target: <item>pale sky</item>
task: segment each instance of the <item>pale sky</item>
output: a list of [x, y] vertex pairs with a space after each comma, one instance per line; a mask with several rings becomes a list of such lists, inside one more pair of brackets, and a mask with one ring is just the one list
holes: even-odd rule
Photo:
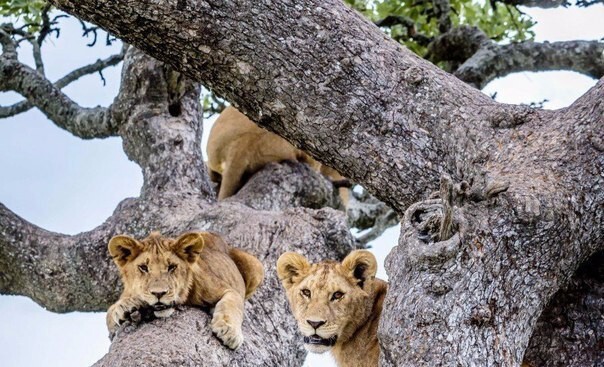
[[[72, 234], [91, 229], [103, 222], [123, 198], [139, 195], [142, 177], [138, 166], [128, 161], [121, 147], [121, 139], [81, 140], [56, 127], [36, 109], [10, 119], [0, 120], [0, 171], [3, 175], [0, 181], [0, 202], [29, 221], [49, 230]], [[40, 365], [51, 367], [77, 367], [91, 365], [107, 351], [109, 345], [103, 313], [81, 313], [57, 314], [46, 311], [25, 297], [0, 296], [0, 354], [3, 367], [18, 367]], [[491, 83], [483, 91], [488, 94], [497, 93], [497, 101], [509, 103], [529, 103], [548, 99], [545, 108], [559, 108], [570, 104], [597, 81], [573, 72], [547, 72], [543, 73], [517, 73]], [[523, 9], [539, 23], [534, 28], [537, 41], [555, 41], [577, 39], [601, 39], [604, 35], [604, 6], [600, 5], [584, 9]], [[100, 45], [87, 49], [85, 39], [80, 38], [81, 30], [77, 22], [61, 20], [61, 38], [43, 46], [47, 75], [54, 81], [73, 69], [119, 51], [119, 42], [112, 47], [103, 47], [104, 37], [99, 38]], [[120, 66], [103, 71], [108, 85], [103, 86], [98, 75], [87, 76], [69, 86], [64, 92], [83, 106], [107, 105], [111, 103], [118, 90]], [[397, 243], [398, 228], [392, 228], [372, 244], [380, 265], [378, 276], [386, 278], [382, 265], [387, 252]], [[333, 365], [328, 355], [310, 356], [305, 366], [324, 367]], [[7, 105], [21, 99], [13, 93], [0, 94], [0, 105]], [[30, 51], [21, 49], [22, 60], [31, 62]], [[205, 131], [210, 129], [207, 121]]]

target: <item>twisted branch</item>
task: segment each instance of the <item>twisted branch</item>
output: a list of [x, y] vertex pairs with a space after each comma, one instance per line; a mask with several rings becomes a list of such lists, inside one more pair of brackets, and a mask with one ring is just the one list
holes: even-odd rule
[[[27, 98], [33, 105], [37, 107], [52, 121], [58, 126], [83, 139], [108, 137], [116, 135], [117, 127], [111, 116], [110, 109], [101, 107], [89, 108], [84, 108], [80, 106], [63, 93], [58, 87], [54, 85], [39, 72], [20, 62], [17, 57], [16, 44], [4, 29], [0, 29], [0, 41], [3, 47], [3, 52], [0, 58], [0, 90], [4, 91], [11, 90], [19, 93]], [[13, 106], [11, 113], [23, 108], [23, 106]]]
[[448, 70], [462, 80], [480, 89], [497, 77], [502, 77], [514, 72], [526, 71], [570, 70], [598, 79], [604, 76], [604, 43], [599, 41], [584, 41], [546, 42], [542, 43], [530, 41], [501, 45], [492, 41], [477, 27], [460, 26], [436, 38], [429, 46], [427, 58], [433, 62], [445, 61], [449, 63]]
[[544, 71], [567, 70], [575, 71], [593, 78], [598, 79], [604, 76], [604, 43], [597, 41], [569, 41], [548, 43], [528, 42], [515, 43], [507, 45], [500, 45], [492, 43], [482, 48], [460, 66], [453, 74], [460, 79], [480, 89], [496, 78], [520, 71]]
[[[93, 63], [74, 70], [64, 76], [55, 82], [54, 85], [57, 89], [62, 89], [73, 82], [84, 76], [99, 72], [108, 67], [114, 66], [120, 63], [124, 57], [124, 47], [119, 54], [112, 55], [104, 59], [99, 59]], [[0, 107], [0, 118], [6, 118], [25, 112], [34, 107], [34, 104], [26, 100], [24, 101], [18, 102], [10, 106], [4, 106]]]

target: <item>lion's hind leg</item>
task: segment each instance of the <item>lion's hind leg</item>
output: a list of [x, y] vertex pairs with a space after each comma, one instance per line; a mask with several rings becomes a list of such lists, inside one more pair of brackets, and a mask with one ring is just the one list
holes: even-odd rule
[[228, 289], [215, 307], [211, 324], [212, 330], [216, 335], [226, 346], [232, 349], [238, 348], [243, 342], [242, 324], [243, 320], [244, 304], [244, 300], [243, 296], [234, 290]]
[[243, 178], [245, 173], [247, 169], [247, 163], [241, 160], [231, 160], [227, 166], [222, 173], [220, 187], [218, 195], [218, 199], [221, 200], [225, 199], [236, 194], [240, 188], [244, 185]]

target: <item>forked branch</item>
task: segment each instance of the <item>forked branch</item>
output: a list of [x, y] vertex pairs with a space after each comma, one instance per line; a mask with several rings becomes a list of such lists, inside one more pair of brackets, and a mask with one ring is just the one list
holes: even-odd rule
[[[118, 54], [116, 54], [104, 59], [99, 59], [93, 63], [79, 68], [72, 71], [54, 83], [55, 87], [60, 90], [82, 77], [88, 75], [102, 71], [108, 67], [118, 65], [123, 60], [124, 54], [124, 50]], [[0, 118], [7, 118], [27, 111], [34, 107], [34, 104], [27, 100], [18, 102], [10, 106], [4, 106], [0, 107]]]

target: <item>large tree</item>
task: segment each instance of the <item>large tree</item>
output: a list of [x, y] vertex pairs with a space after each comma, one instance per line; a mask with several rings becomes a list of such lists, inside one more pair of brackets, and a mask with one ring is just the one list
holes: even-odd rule
[[[0, 291], [26, 295], [54, 311], [103, 310], [119, 295], [118, 275], [106, 252], [106, 242], [116, 232], [142, 236], [156, 228], [169, 235], [191, 229], [219, 231], [234, 245], [256, 254], [267, 267], [267, 281], [248, 304], [244, 325], [245, 345], [235, 353], [223, 348], [210, 334], [207, 314], [187, 308], [170, 318], [134, 327], [124, 327], [98, 366], [129, 365], [299, 365], [304, 356], [296, 330], [274, 272], [275, 260], [282, 251], [299, 250], [314, 259], [340, 257], [356, 245], [348, 225], [374, 225], [377, 210], [349, 210], [348, 217], [334, 207], [332, 183], [300, 164], [271, 165], [253, 177], [234, 198], [217, 203], [200, 154], [201, 118], [200, 83], [229, 101], [262, 126], [278, 134], [360, 184], [402, 218], [400, 242], [387, 259], [390, 287], [379, 332], [383, 366], [519, 365], [523, 358], [535, 365], [589, 365], [602, 360], [604, 208], [604, 79], [568, 108], [554, 111], [497, 103], [476, 89], [496, 77], [520, 70], [575, 70], [600, 79], [604, 75], [603, 44], [595, 40], [543, 44], [522, 40], [503, 45], [481, 30], [463, 24], [452, 15], [457, 3], [444, 1], [423, 2], [436, 27], [422, 26], [429, 34], [421, 34], [405, 15], [392, 14], [372, 22], [338, 0], [142, 1], [50, 0], [60, 9], [104, 28], [127, 43], [124, 60], [120, 93], [109, 108], [81, 108], [60, 91], [73, 75], [54, 83], [45, 78], [41, 61], [35, 70], [17, 60], [16, 38], [30, 40], [37, 55], [42, 41], [9, 24], [1, 27], [0, 87], [21, 93], [28, 101], [2, 110], [5, 116], [36, 106], [57, 125], [82, 138], [123, 137], [125, 153], [143, 169], [144, 184], [139, 197], [122, 201], [108, 220], [92, 231], [70, 236], [49, 232], [30, 224], [0, 204]], [[403, 42], [417, 42], [417, 50], [456, 76], [423, 60], [387, 36], [375, 24], [385, 27], [404, 25]], [[532, 1], [525, 5], [554, 6], [564, 2]], [[87, 68], [101, 68], [116, 61], [107, 59]]]

